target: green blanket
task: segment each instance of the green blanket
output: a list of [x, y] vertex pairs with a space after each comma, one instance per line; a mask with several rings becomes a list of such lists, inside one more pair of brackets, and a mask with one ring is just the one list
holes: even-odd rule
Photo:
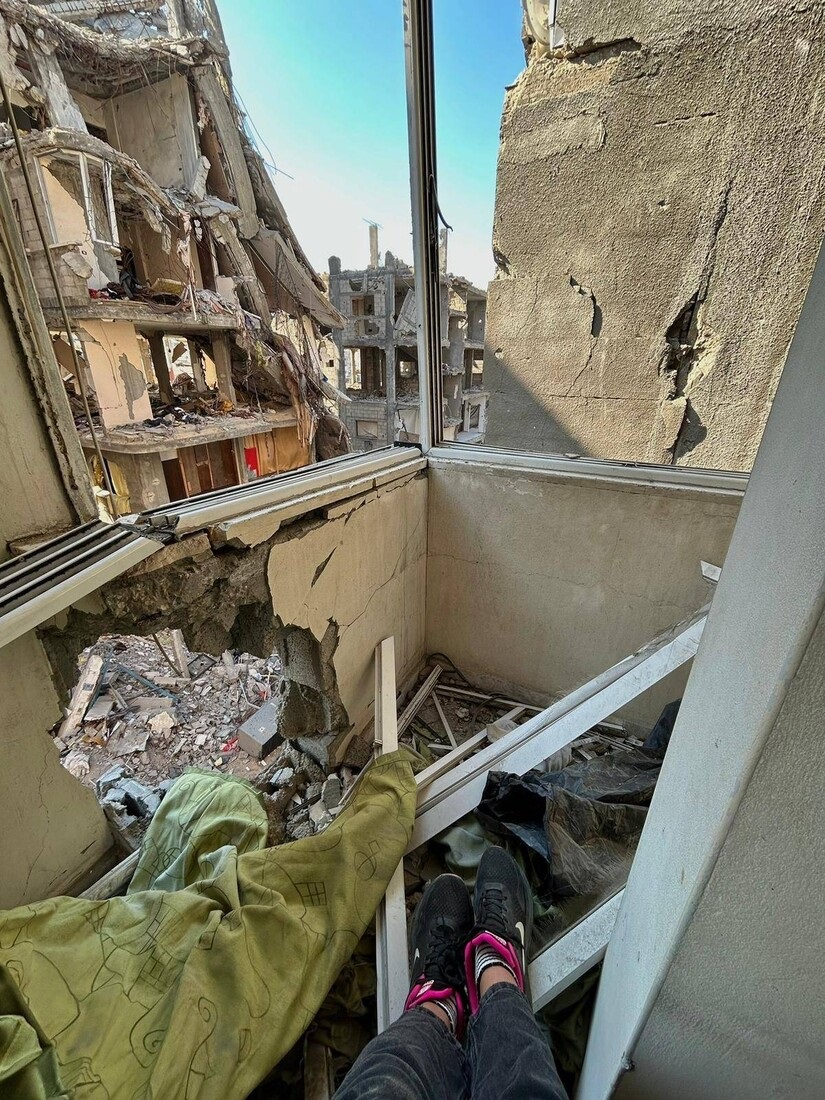
[[396, 752], [371, 765], [348, 806], [323, 834], [267, 849], [267, 817], [262, 798], [247, 784], [217, 775], [187, 773], [173, 785], [152, 822], [127, 896], [96, 902], [60, 897], [0, 914], [0, 1096], [26, 1100], [61, 1097], [75, 1100], [245, 1098], [302, 1035], [368, 926], [409, 839], [414, 819], [415, 785], [407, 756]]

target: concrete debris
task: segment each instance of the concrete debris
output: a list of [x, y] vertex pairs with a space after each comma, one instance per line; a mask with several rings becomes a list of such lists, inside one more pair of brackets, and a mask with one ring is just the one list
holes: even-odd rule
[[296, 744], [302, 753], [310, 757], [321, 768], [327, 768], [329, 764], [329, 749], [334, 739], [334, 735], [328, 734], [317, 738], [307, 737], [301, 737], [296, 740]]
[[128, 810], [141, 817], [152, 817], [160, 804], [160, 797], [153, 791], [137, 781], [129, 778], [122, 780], [117, 789], [123, 792]]
[[266, 756], [284, 740], [278, 732], [281, 709], [280, 700], [275, 699], [266, 703], [241, 726], [238, 731], [239, 745], [244, 751], [259, 759]]
[[76, 779], [88, 775], [90, 768], [89, 758], [88, 754], [74, 748], [61, 761], [63, 765]]
[[340, 803], [343, 791], [341, 778], [334, 774], [329, 776], [323, 785], [321, 795], [321, 799], [327, 810], [331, 810], [337, 807]]
[[153, 733], [162, 736], [168, 734], [177, 724], [177, 719], [168, 710], [164, 710], [148, 719], [148, 725]]
[[320, 831], [331, 823], [333, 819], [324, 806], [322, 802], [318, 801], [311, 806], [309, 812], [309, 817], [315, 826], [317, 831]]
[[295, 773], [294, 768], [285, 767], [277, 769], [270, 778], [270, 786], [274, 789], [285, 787], [293, 780]]

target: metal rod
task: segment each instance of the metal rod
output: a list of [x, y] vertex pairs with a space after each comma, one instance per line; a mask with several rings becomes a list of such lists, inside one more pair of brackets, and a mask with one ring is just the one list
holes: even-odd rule
[[431, 0], [403, 0], [404, 30], [414, 269], [416, 304], [420, 415], [419, 440], [424, 453], [440, 442], [442, 435], [442, 374], [440, 284], [438, 241], [437, 169], [436, 160], [434, 82]]

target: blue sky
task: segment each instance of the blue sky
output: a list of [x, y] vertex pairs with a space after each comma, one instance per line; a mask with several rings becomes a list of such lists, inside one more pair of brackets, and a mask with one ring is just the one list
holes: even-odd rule
[[[326, 271], [328, 255], [340, 255], [344, 267], [359, 268], [368, 262], [367, 218], [380, 223], [380, 247], [411, 261], [408, 166], [401, 0], [219, 0], [236, 88], [258, 133], [261, 152], [278, 167], [277, 187], [300, 240], [317, 269]], [[521, 8], [519, 0], [435, 0], [439, 183], [442, 210], [454, 229], [450, 242], [449, 269], [484, 285], [494, 272], [490, 246], [500, 114], [505, 86], [516, 78], [524, 65], [520, 36]]]

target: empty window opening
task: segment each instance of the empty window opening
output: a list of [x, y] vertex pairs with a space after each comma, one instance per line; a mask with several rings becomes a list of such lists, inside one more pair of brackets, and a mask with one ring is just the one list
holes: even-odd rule
[[479, 389], [483, 384], [483, 349], [465, 348], [464, 355], [465, 387], [469, 389]]
[[364, 347], [344, 348], [345, 379], [347, 388], [366, 394], [381, 396], [385, 394], [386, 380], [386, 354], [383, 349], [370, 346]]

